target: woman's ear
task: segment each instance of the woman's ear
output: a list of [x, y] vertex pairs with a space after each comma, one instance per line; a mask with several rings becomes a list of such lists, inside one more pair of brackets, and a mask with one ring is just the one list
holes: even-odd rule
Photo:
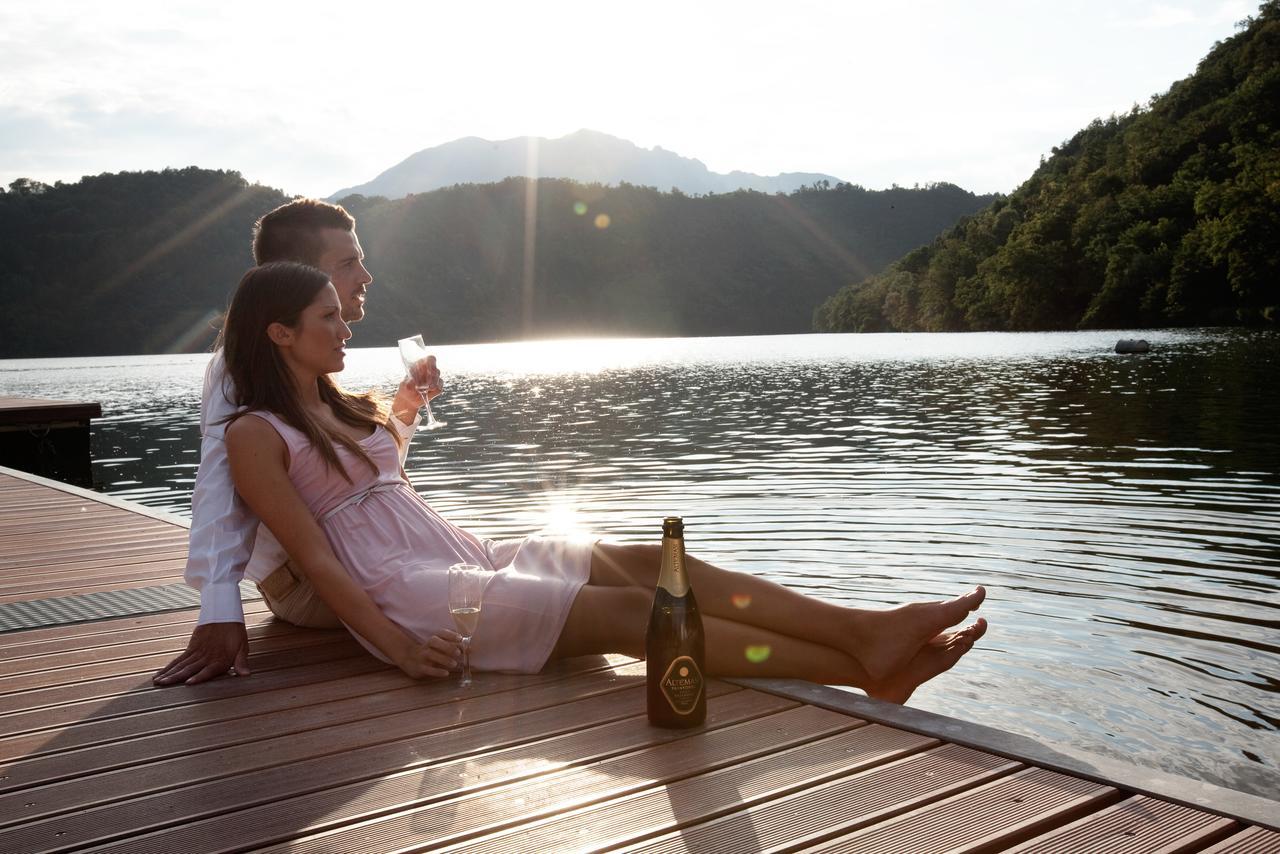
[[286, 346], [291, 343], [293, 336], [293, 330], [287, 326], [279, 322], [272, 322], [267, 328], [267, 334], [270, 340], [277, 346]]

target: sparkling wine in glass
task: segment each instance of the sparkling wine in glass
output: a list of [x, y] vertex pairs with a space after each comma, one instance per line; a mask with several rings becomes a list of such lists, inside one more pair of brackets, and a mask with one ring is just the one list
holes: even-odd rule
[[[400, 355], [410, 381], [414, 381], [413, 366], [430, 355], [421, 334], [398, 340], [398, 346]], [[426, 386], [417, 386], [418, 391], [423, 395], [427, 419], [426, 428], [434, 430], [446, 426], [446, 422], [437, 420], [433, 415]]]
[[463, 669], [460, 683], [461, 687], [469, 687], [472, 683], [469, 655], [470, 641], [480, 619], [484, 589], [495, 573], [477, 565], [461, 563], [449, 567], [449, 608], [459, 633], [462, 637]]

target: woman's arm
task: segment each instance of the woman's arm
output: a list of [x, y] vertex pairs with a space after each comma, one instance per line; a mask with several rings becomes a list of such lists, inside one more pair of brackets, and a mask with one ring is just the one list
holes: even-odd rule
[[225, 438], [232, 476], [237, 492], [272, 532], [314, 586], [317, 594], [347, 626], [362, 636], [411, 677], [446, 676], [457, 657], [457, 644], [444, 637], [434, 637], [429, 644], [422, 644], [384, 616], [364, 590], [355, 583], [332, 551], [324, 534], [287, 476], [287, 448], [275, 429], [259, 417], [241, 417], [227, 428]]

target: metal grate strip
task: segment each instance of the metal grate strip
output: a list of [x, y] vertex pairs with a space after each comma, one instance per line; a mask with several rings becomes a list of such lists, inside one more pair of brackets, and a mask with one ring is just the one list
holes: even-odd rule
[[[0, 604], [0, 633], [27, 629], [85, 622], [127, 616], [193, 608], [199, 606], [199, 592], [183, 583], [158, 586], [105, 591]], [[242, 599], [250, 600], [262, 598], [257, 589], [251, 582], [241, 582], [240, 588]]]

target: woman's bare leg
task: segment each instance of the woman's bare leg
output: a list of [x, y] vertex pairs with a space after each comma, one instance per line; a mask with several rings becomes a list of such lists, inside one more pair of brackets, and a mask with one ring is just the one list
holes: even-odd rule
[[[897, 703], [904, 703], [917, 686], [952, 667], [985, 630], [985, 620], [963, 630], [938, 636], [923, 646], [897, 673], [882, 679], [872, 679], [858, 661], [840, 650], [736, 621], [706, 615], [703, 620], [708, 675], [731, 677], [794, 678], [825, 684], [859, 687], [871, 696]], [[636, 586], [600, 586], [588, 584], [581, 589], [571, 609], [552, 657], [556, 658], [616, 652], [643, 658], [645, 633], [651, 597]]]
[[[839, 650], [857, 659], [871, 679], [883, 679], [901, 670], [927, 642], [961, 621], [982, 603], [986, 591], [980, 587], [967, 595], [941, 602], [914, 603], [886, 610], [852, 608], [825, 602], [751, 574], [723, 569], [688, 555], [685, 562], [703, 614], [753, 626]], [[661, 549], [656, 546], [623, 546], [597, 542], [592, 554], [591, 585], [630, 587], [651, 591], [656, 584]]]

